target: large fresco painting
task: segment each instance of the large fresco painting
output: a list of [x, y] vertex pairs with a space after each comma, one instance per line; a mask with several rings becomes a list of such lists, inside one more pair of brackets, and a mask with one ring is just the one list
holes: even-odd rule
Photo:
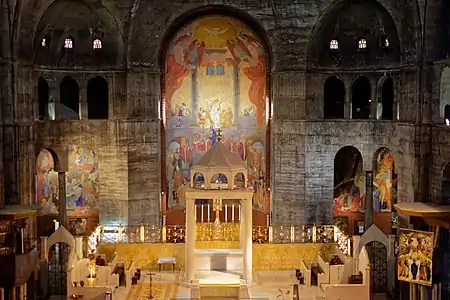
[[182, 184], [189, 182], [189, 168], [196, 163], [205, 152], [209, 150], [216, 141], [217, 135], [220, 131], [224, 142], [231, 151], [238, 153], [247, 166], [249, 184], [255, 188], [254, 209], [265, 210], [264, 191], [265, 178], [266, 96], [266, 82], [267, 70], [265, 49], [256, 36], [241, 22], [232, 18], [221, 16], [208, 16], [199, 19], [183, 27], [173, 39], [167, 52], [165, 80], [166, 142], [167, 156], [166, 160], [167, 174], [167, 202], [169, 209], [181, 208], [185, 205], [180, 192]]
[[394, 155], [389, 149], [385, 148], [381, 148], [376, 155], [376, 166], [375, 166], [373, 183], [374, 189], [373, 199], [374, 203], [374, 211], [381, 211], [392, 212], [392, 204], [396, 203], [397, 189], [397, 180], [396, 176], [394, 172]]
[[97, 158], [93, 150], [83, 146], [81, 147], [74, 147], [69, 156], [69, 171], [66, 176], [66, 192], [67, 212], [69, 216], [94, 216], [98, 215], [98, 201], [99, 197], [98, 184], [98, 165]]
[[37, 191], [37, 203], [40, 208], [39, 213], [43, 215], [54, 214], [58, 214], [58, 209], [59, 205], [58, 198], [58, 173], [54, 171], [54, 160], [52, 154], [48, 150], [42, 149], [37, 158], [37, 185], [36, 183]]
[[365, 208], [366, 188], [366, 173], [363, 169], [363, 163], [361, 154], [355, 147], [347, 146], [338, 151], [335, 158], [334, 165], [334, 213], [351, 212], [364, 212]]
[[432, 285], [432, 259], [434, 244], [434, 233], [403, 229], [399, 229], [399, 244], [398, 257], [397, 272], [398, 280], [430, 286]]

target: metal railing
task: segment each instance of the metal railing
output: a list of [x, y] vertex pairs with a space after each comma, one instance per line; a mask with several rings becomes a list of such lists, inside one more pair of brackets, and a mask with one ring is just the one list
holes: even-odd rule
[[[317, 225], [295, 226], [253, 226], [252, 231], [252, 239], [254, 244], [290, 244], [313, 243], [336, 244], [342, 252], [348, 255], [351, 250], [351, 238], [342, 232], [337, 226], [329, 225]], [[127, 244], [148, 243], [185, 243], [185, 226], [181, 225], [169, 225], [159, 226], [155, 225], [123, 226], [119, 225], [117, 226], [104, 226], [99, 229], [100, 233], [97, 238], [99, 243], [104, 244], [119, 244], [123, 243]], [[240, 231], [239, 223], [222, 223], [223, 241], [239, 241]], [[197, 241], [213, 241], [213, 223], [197, 223]]]

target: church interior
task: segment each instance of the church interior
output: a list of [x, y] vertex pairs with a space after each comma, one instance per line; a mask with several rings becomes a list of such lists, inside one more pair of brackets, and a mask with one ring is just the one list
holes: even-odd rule
[[386, 0], [206, 0], [141, 1], [117, 0], [0, 0], [0, 263], [6, 267], [0, 274], [0, 300], [89, 299], [122, 300], [165, 299], [372, 300], [449, 300], [450, 292], [450, 2], [443, 0], [406, 1]]

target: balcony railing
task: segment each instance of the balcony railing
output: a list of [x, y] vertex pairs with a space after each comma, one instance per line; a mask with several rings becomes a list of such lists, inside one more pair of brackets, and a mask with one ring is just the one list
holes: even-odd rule
[[[252, 233], [252, 239], [254, 244], [290, 244], [313, 243], [336, 244], [345, 254], [349, 254], [351, 250], [351, 239], [340, 230], [337, 226], [329, 225], [311, 225], [309, 226], [253, 226]], [[108, 226], [100, 227], [93, 233], [97, 232], [97, 236], [89, 239], [104, 244], [114, 244], [161, 243], [185, 243], [185, 226], [181, 225], [170, 225], [160, 226], [152, 225], [130, 226], [120, 226]], [[197, 223], [197, 241], [211, 241], [216, 240], [214, 233], [215, 228], [213, 223]], [[239, 241], [240, 233], [239, 223], [222, 223], [222, 241]]]

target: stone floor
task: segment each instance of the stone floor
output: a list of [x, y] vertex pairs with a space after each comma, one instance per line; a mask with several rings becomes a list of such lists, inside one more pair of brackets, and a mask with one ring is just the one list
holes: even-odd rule
[[[268, 300], [292, 300], [292, 289], [294, 282], [292, 278], [293, 271], [260, 271], [254, 273], [254, 284], [244, 292], [249, 299]], [[155, 300], [160, 299], [191, 299], [191, 289], [182, 283], [183, 277], [183, 273], [177, 272], [154, 272], [152, 283], [152, 295]], [[132, 289], [118, 288], [114, 294], [114, 300], [143, 300], [148, 299], [150, 288], [148, 271], [143, 270], [141, 279], [138, 285], [131, 286]], [[312, 287], [300, 286], [300, 300], [319, 300], [321, 295], [319, 287]], [[216, 282], [221, 276], [233, 281], [239, 277], [235, 274], [225, 274], [221, 272], [200, 272], [195, 275], [203, 279], [210, 279]]]

